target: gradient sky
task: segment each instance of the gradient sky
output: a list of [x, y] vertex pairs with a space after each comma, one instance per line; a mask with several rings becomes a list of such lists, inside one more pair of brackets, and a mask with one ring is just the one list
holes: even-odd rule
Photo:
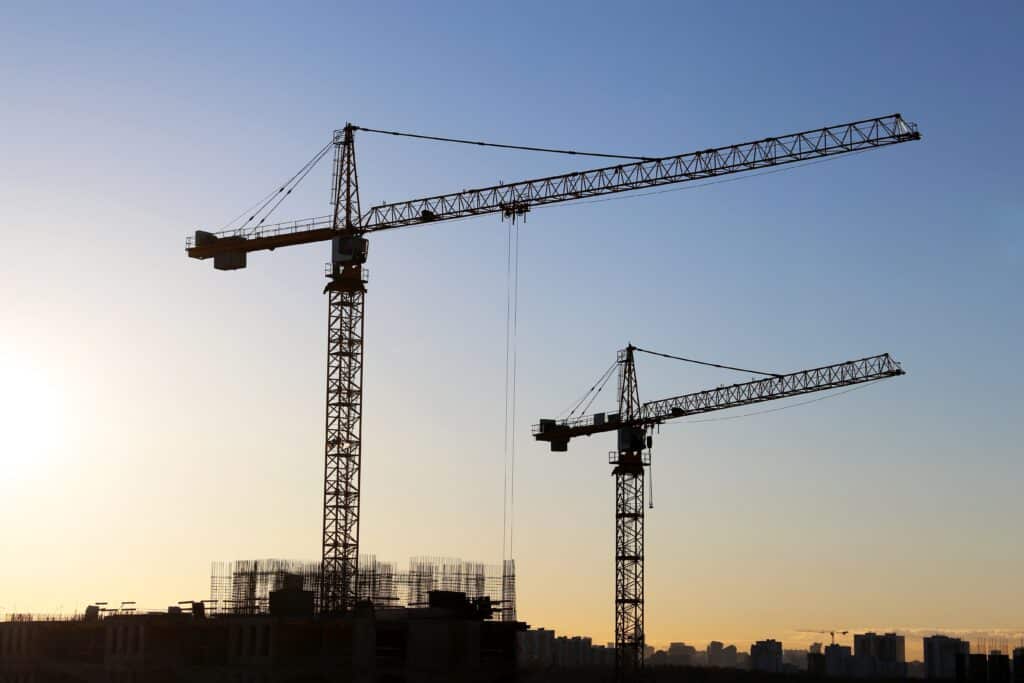
[[[1020, 171], [1024, 8], [1019, 4], [643, 3], [469, 3], [92, 5], [7, 2], [0, 9], [0, 587], [0, 611], [73, 611], [96, 599], [155, 607], [207, 595], [210, 560], [264, 557], [316, 558], [319, 552], [326, 299], [321, 295], [325, 244], [252, 255], [247, 270], [225, 273], [184, 257], [184, 237], [197, 227], [218, 228], [297, 169], [344, 123], [507, 142], [652, 155], [677, 153], [899, 111], [920, 125], [924, 141], [755, 178], [645, 197], [535, 210], [521, 227], [518, 443], [514, 554], [519, 566], [519, 616], [535, 625], [612, 639], [613, 484], [606, 461], [612, 437], [583, 440], [557, 456], [529, 439], [530, 424], [571, 404], [629, 341], [666, 352], [783, 372], [888, 351], [904, 363], [909, 375], [815, 404], [744, 419], [667, 426], [656, 439], [647, 549], [647, 641], [738, 642], [774, 635], [793, 647], [815, 638], [796, 629], [1024, 630], [1021, 368], [1024, 203]], [[362, 549], [399, 562], [426, 553], [497, 562], [501, 557], [506, 224], [485, 217], [378, 235], [371, 240], [366, 359]], [[356, 147], [364, 205], [599, 165], [582, 160], [359, 135]], [[650, 399], [735, 381], [738, 377], [643, 357], [638, 368], [641, 396]], [[282, 219], [327, 214], [329, 177], [325, 165], [276, 214]]]

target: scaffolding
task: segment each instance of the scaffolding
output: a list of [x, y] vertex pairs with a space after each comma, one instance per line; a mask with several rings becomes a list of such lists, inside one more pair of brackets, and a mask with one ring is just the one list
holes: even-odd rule
[[[464, 593], [468, 599], [490, 598], [497, 620], [515, 621], [515, 574], [513, 561], [506, 561], [499, 565], [489, 565], [452, 558], [430, 557], [414, 557], [409, 560], [408, 569], [400, 571], [395, 563], [378, 561], [376, 557], [363, 555], [359, 559], [355, 584], [356, 600], [369, 602], [378, 607], [427, 607], [429, 591], [450, 591]], [[321, 613], [321, 574], [319, 562], [273, 559], [213, 562], [211, 573], [209, 609], [214, 613], [249, 615], [266, 614], [269, 610], [269, 594], [287, 587], [298, 587], [313, 594], [315, 612]]]

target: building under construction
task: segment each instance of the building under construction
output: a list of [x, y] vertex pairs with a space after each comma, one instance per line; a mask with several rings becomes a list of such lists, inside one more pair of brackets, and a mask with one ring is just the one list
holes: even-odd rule
[[413, 558], [405, 571], [372, 558], [361, 558], [356, 607], [341, 614], [324, 608], [319, 602], [320, 563], [273, 560], [243, 561], [213, 564], [210, 600], [184, 602], [159, 611], [140, 610], [128, 602], [115, 609], [91, 604], [81, 616], [40, 618], [22, 614], [0, 624], [0, 683], [81, 682], [85, 683], [198, 681], [251, 682], [387, 681], [396, 682], [461, 681], [497, 682], [514, 680], [517, 667], [517, 634], [527, 626], [515, 620], [514, 567], [510, 560], [497, 567], [451, 559]]
[[[377, 607], [425, 607], [433, 590], [464, 594], [468, 600], [487, 605], [496, 618], [503, 621], [516, 621], [514, 560], [506, 560], [500, 565], [490, 565], [451, 558], [415, 557], [409, 560], [408, 569], [400, 570], [396, 564], [377, 560], [374, 556], [361, 556], [356, 581], [357, 602], [370, 603]], [[209, 612], [251, 615], [269, 613], [272, 594], [290, 586], [298, 588], [311, 596], [313, 613], [320, 614], [326, 611], [324, 605], [320, 604], [322, 572], [321, 563], [289, 560], [266, 559], [214, 563], [211, 573], [210, 599], [204, 603]]]

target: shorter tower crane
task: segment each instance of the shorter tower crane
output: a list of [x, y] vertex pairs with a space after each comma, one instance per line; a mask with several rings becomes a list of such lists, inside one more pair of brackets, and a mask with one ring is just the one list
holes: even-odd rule
[[[888, 353], [787, 374], [761, 373], [765, 378], [644, 403], [640, 403], [634, 359], [635, 351], [667, 356], [630, 345], [618, 352], [618, 412], [593, 414], [560, 420], [541, 419], [532, 432], [536, 440], [548, 442], [552, 451], [565, 452], [572, 438], [613, 431], [617, 433], [617, 448], [609, 456], [616, 484], [615, 585], [615, 623], [616, 671], [620, 679], [644, 666], [644, 468], [650, 465], [653, 428], [668, 420], [869, 382], [905, 374], [900, 366]], [[591, 391], [598, 390], [611, 376], [614, 364]], [[676, 359], [735, 370], [742, 369], [669, 356]]]
[[848, 630], [804, 630], [800, 632], [806, 633], [825, 634], [829, 634], [831, 638], [831, 645], [835, 645], [835, 640], [837, 634], [842, 636], [850, 634]]

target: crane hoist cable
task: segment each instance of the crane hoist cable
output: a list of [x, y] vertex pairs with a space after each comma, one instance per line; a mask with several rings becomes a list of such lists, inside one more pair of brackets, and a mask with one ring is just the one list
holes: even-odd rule
[[506, 285], [505, 373], [505, 407], [504, 440], [503, 527], [503, 541], [502, 556], [503, 560], [512, 559], [514, 531], [515, 458], [516, 454], [517, 362], [518, 294], [519, 268], [519, 226], [513, 221], [508, 224], [507, 241]]

